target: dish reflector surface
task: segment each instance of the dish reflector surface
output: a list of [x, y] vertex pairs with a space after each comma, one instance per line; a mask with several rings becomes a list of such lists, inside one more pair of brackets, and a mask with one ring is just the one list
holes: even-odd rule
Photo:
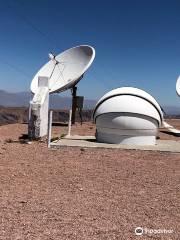
[[92, 63], [95, 57], [95, 50], [93, 47], [86, 45], [82, 45], [67, 50], [56, 56], [55, 59], [51, 58], [51, 60], [42, 67], [37, 73], [34, 77], [31, 83], [31, 91], [35, 94], [38, 88], [38, 77], [41, 76], [45, 76], [49, 78], [49, 92], [51, 93], [64, 91], [72, 87], [80, 80], [81, 76], [85, 73]]

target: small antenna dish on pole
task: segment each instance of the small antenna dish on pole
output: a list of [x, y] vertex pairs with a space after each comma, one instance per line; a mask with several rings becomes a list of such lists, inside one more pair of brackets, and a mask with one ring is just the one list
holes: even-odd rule
[[180, 96], [180, 76], [179, 76], [176, 83], [176, 91], [178, 96]]
[[48, 55], [50, 59], [50, 60], [54, 61], [55, 65], [56, 64], [60, 63], [56, 60], [56, 56], [52, 53], [49, 53]]
[[54, 54], [50, 52], [48, 55], [51, 60], [54, 60], [55, 59], [55, 55], [52, 55]]

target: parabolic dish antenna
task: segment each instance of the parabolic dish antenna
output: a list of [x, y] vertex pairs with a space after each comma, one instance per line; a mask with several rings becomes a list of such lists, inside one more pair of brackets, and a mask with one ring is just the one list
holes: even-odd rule
[[38, 88], [38, 78], [39, 76], [48, 77], [49, 79], [49, 91], [50, 93], [61, 92], [73, 87], [82, 77], [84, 73], [85, 73], [92, 63], [95, 57], [95, 50], [93, 47], [86, 45], [81, 45], [67, 50], [56, 56], [54, 56], [51, 52], [49, 55], [50, 61], [43, 66], [37, 73], [34, 77], [31, 83], [31, 91], [35, 94]]
[[179, 97], [180, 95], [180, 75], [178, 79], [177, 78], [176, 87], [176, 91]]

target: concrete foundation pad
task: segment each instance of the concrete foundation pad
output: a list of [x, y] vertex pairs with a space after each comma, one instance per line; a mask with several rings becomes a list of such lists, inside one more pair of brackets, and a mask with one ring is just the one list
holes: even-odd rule
[[157, 140], [157, 144], [153, 146], [141, 146], [131, 145], [113, 144], [103, 143], [97, 142], [95, 137], [93, 136], [84, 136], [75, 135], [71, 136], [66, 136], [63, 138], [57, 141], [55, 141], [51, 143], [51, 147], [55, 148], [59, 148], [63, 146], [75, 147], [94, 148], [109, 148], [114, 149], [112, 148], [118, 149], [116, 148], [122, 149], [147, 150], [156, 151], [171, 152], [175, 152], [180, 153], [180, 141], [168, 140]]

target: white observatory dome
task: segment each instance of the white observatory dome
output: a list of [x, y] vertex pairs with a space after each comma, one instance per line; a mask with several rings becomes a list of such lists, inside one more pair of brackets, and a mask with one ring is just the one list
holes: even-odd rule
[[156, 141], [156, 137], [158, 130], [162, 123], [163, 119], [163, 114], [159, 105], [153, 97], [143, 90], [131, 87], [121, 87], [113, 90], [104, 95], [97, 103], [93, 115], [93, 120], [96, 125], [96, 135], [97, 141], [101, 142], [121, 144], [134, 145], [155, 145]]

